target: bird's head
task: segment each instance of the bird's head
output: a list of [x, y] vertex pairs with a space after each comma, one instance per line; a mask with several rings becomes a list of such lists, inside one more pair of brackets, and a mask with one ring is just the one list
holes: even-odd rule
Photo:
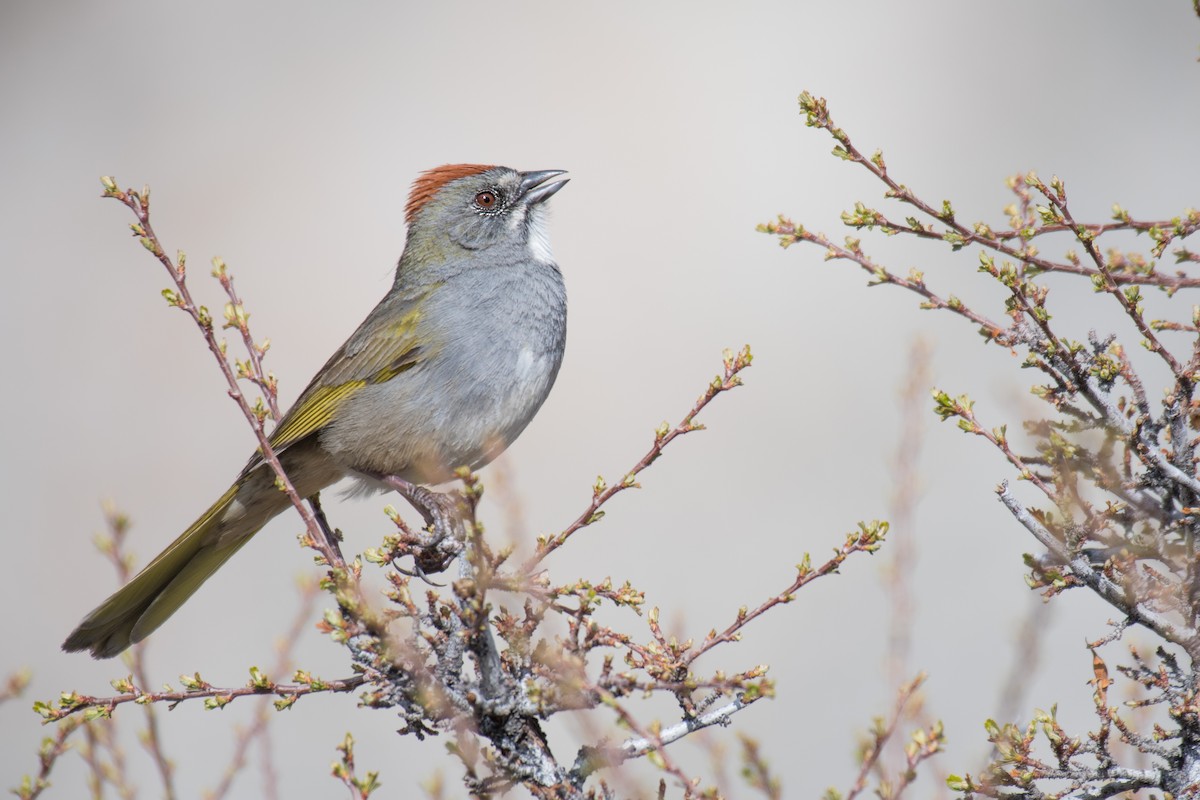
[[431, 255], [440, 251], [450, 256], [455, 246], [473, 252], [500, 246], [525, 248], [534, 260], [552, 261], [543, 227], [542, 205], [567, 183], [567, 179], [550, 181], [565, 172], [561, 170], [520, 172], [506, 167], [471, 164], [443, 165], [427, 171], [414, 182], [406, 209], [406, 219], [409, 224], [409, 250], [415, 246]]

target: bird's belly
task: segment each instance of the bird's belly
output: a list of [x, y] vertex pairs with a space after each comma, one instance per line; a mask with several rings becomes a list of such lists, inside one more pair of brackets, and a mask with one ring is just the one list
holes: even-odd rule
[[412, 482], [435, 484], [451, 480], [457, 468], [479, 469], [500, 454], [525, 429], [548, 395], [561, 359], [552, 354], [526, 346], [501, 354], [494, 351], [464, 364], [449, 358], [434, 359], [404, 373], [385, 384], [366, 388], [348, 401], [356, 406], [351, 414], [340, 414], [339, 422], [322, 435], [322, 445], [349, 470], [378, 475], [396, 475]]
[[453, 468], [464, 466], [474, 469], [482, 467], [506, 449], [521, 433], [532, 419], [548, 395], [557, 365], [551, 366], [549, 356], [535, 354], [530, 348], [519, 350], [516, 360], [504, 370], [495, 370], [489, 378], [480, 382], [476, 391], [469, 392], [463, 403], [450, 403], [450, 411], [438, 427], [446, 461]]

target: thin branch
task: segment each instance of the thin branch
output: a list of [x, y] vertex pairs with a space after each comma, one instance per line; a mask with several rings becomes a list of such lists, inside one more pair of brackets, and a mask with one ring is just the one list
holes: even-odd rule
[[1162, 774], [1160, 770], [1154, 769], [1145, 770], [1115, 770], [1121, 777], [1114, 775], [1112, 779], [1085, 787], [1071, 793], [1066, 797], [1081, 800], [1100, 800], [1120, 794], [1148, 788], [1158, 788], [1162, 786]]
[[809, 230], [780, 215], [778, 220], [760, 226], [760, 230], [780, 237], [781, 244], [788, 246], [794, 242], [804, 241], [821, 247], [825, 253], [825, 260], [847, 260], [859, 265], [862, 269], [872, 275], [872, 286], [890, 284], [906, 289], [924, 298], [923, 308], [933, 310], [947, 310], [959, 315], [979, 326], [992, 338], [1007, 344], [1004, 334], [1005, 327], [968, 307], [962, 300], [953, 295], [944, 298], [927, 287], [922, 273], [914, 272], [907, 278], [897, 275], [876, 262], [865, 253], [857, 240], [848, 237], [846, 247], [836, 245], [822, 233]]
[[1186, 624], [1175, 625], [1159, 614], [1147, 608], [1101, 572], [1094, 569], [1085, 555], [1074, 555], [1021, 504], [1010, 491], [1007, 482], [1002, 482], [996, 491], [999, 498], [1014, 517], [1061, 563], [1070, 565], [1073, 575], [1113, 606], [1136, 622], [1153, 631], [1169, 641], [1191, 650], [1196, 647], [1197, 631]]
[[336, 748], [342, 755], [338, 762], [333, 763], [332, 775], [342, 782], [348, 789], [352, 800], [366, 800], [381, 785], [378, 780], [378, 772], [368, 772], [364, 778], [359, 778], [356, 773], [356, 766], [354, 752], [354, 738], [347, 732], [342, 743]]
[[252, 381], [262, 391], [272, 418], [277, 422], [282, 418], [278, 404], [278, 384], [273, 374], [265, 373], [262, 364], [262, 359], [271, 344], [268, 339], [261, 344], [255, 342], [250, 332], [248, 323], [249, 315], [234, 287], [234, 278], [228, 271], [224, 262], [215, 258], [213, 274], [224, 290], [229, 300], [225, 310], [225, 328], [235, 327], [241, 335], [245, 349], [248, 355], [248, 363], [237, 362], [239, 376]]
[[257, 439], [261, 456], [274, 472], [278, 482], [303, 520], [313, 546], [319, 550], [330, 566], [344, 569], [345, 565], [338, 552], [336, 543], [327, 540], [312, 511], [307, 507], [287, 476], [270, 442], [261, 418], [250, 404], [241, 389], [238, 378], [230, 364], [223, 344], [217, 341], [211, 316], [206, 308], [195, 304], [186, 281], [186, 262], [184, 254], [180, 251], [177, 265], [167, 255], [150, 223], [149, 190], [147, 186], [140, 192], [132, 190], [121, 191], [113, 178], [105, 176], [102, 180], [105, 190], [103, 197], [117, 199], [134, 213], [139, 221], [129, 226], [141, 243], [166, 269], [176, 288], [163, 292], [169, 304], [182, 310], [189, 315], [200, 330], [226, 381], [229, 395], [239, 407]]
[[[79, 753], [89, 770], [88, 781], [93, 798], [100, 800], [104, 795], [104, 784], [110, 785], [122, 800], [134, 800], [138, 794], [136, 788], [129, 780], [125, 754], [117, 739], [118, 722], [114, 719], [90, 721], [84, 725], [85, 741], [78, 748]], [[103, 755], [106, 750], [110, 759], [107, 764], [103, 759]]]
[[889, 685], [899, 686], [909, 672], [908, 667], [912, 643], [914, 608], [912, 584], [918, 551], [918, 532], [916, 528], [916, 507], [920, 493], [920, 476], [918, 464], [925, 435], [924, 426], [925, 414], [924, 401], [930, 381], [929, 366], [931, 347], [924, 338], [915, 338], [910, 349], [906, 379], [900, 394], [901, 426], [893, 461], [893, 486], [888, 517], [890, 524], [901, 532], [898, 541], [894, 540], [890, 549], [891, 563], [885, 566], [885, 576], [890, 602], [890, 617], [886, 663], [886, 672]]
[[858, 773], [852, 786], [845, 796], [845, 800], [854, 800], [866, 786], [868, 776], [882, 754], [887, 742], [892, 738], [909, 702], [926, 679], [925, 674], [921, 674], [900, 688], [892, 712], [886, 724], [874, 731], [872, 741], [864, 755]]
[[[274, 772], [271, 762], [269, 743], [267, 737], [270, 724], [274, 717], [270, 709], [270, 696], [264, 696], [259, 702], [252, 724], [238, 732], [235, 738], [232, 760], [225, 770], [218, 786], [205, 796], [210, 800], [221, 800], [229, 793], [234, 780], [246, 764], [250, 747], [257, 740], [263, 752], [265, 777], [269, 778]], [[301, 591], [301, 599], [291, 625], [279, 643], [277, 659], [272, 669], [272, 674], [283, 674], [291, 670], [294, 650], [305, 628], [314, 615], [319, 589], [315, 581], [305, 581]], [[267, 795], [275, 794], [268, 789]]]
[[740, 609], [734, 622], [720, 632], [710, 631], [701, 644], [688, 653], [683, 662], [687, 666], [719, 644], [736, 641], [747, 624], [776, 606], [792, 602], [798, 590], [814, 580], [837, 571], [843, 562], [854, 553], [873, 553], [881, 546], [888, 529], [888, 522], [874, 522], [869, 524], [860, 523], [858, 532], [848, 534], [842, 546], [836, 550], [834, 556], [816, 569], [811, 568], [808, 553], [797, 567], [797, 577], [787, 588], [771, 597], [752, 610], [745, 608]]
[[[111, 505], [105, 505], [104, 514], [110, 538], [101, 544], [100, 549], [109, 559], [115, 569], [118, 585], [125, 585], [132, 576], [132, 556], [125, 551], [126, 538], [129, 528], [129, 518]], [[152, 705], [145, 705], [146, 731], [142, 741], [158, 771], [166, 800], [173, 800], [177, 795], [173, 778], [174, 766], [165, 754], [159, 728], [156, 710]], [[144, 654], [148, 643], [141, 642], [126, 652], [124, 658], [131, 671], [132, 678], [138, 685], [147, 686], [150, 682], [146, 671]]]
[[1007, 722], [1017, 717], [1026, 697], [1026, 693], [1032, 688], [1029, 676], [1037, 673], [1041, 665], [1042, 645], [1051, 624], [1053, 607], [1038, 596], [1032, 596], [1025, 614], [1018, 629], [1012, 638], [1011, 664], [997, 696], [996, 707], [996, 718]]
[[[665, 746], [691, 733], [688, 729], [689, 719], [674, 725], [656, 735], [639, 723], [617, 698], [599, 687], [595, 687], [603, 699], [604, 704], [616, 713], [622, 724], [637, 734], [617, 748], [581, 748], [569, 775], [571, 783], [578, 788], [598, 768], [616, 766], [632, 758], [650, 755], [657, 767], [665, 773], [674, 777], [685, 793], [685, 798], [693, 798], [695, 783], [673, 759], [664, 750]], [[728, 705], [712, 713], [705, 727], [717, 724], [728, 724], [729, 717], [745, 706], [739, 698]]]
[[641, 488], [636, 478], [655, 461], [672, 441], [685, 434], [704, 429], [703, 425], [693, 422], [697, 415], [718, 395], [742, 385], [739, 373], [751, 365], [753, 357], [747, 345], [736, 353], [727, 350], [724, 357], [724, 374], [716, 377], [679, 424], [672, 429], [665, 422], [657, 429], [654, 442], [650, 449], [619, 482], [610, 486], [601, 478], [597, 479], [590, 504], [579, 517], [560, 533], [547, 539], [540, 537], [535, 552], [523, 565], [522, 572], [531, 573], [548, 555], [563, 545], [576, 532], [602, 519], [604, 515], [602, 507], [617, 494], [631, 488]]
[[33, 674], [27, 669], [18, 671], [9, 675], [0, 688], [0, 704], [20, 697], [28, 686]]
[[760, 790], [768, 800], [782, 800], [783, 796], [779, 780], [772, 775], [756, 741], [744, 735], [739, 735], [743, 751], [743, 775], [751, 787]]
[[75, 719], [57, 727], [54, 736], [43, 739], [38, 753], [39, 770], [36, 776], [24, 775], [19, 785], [10, 790], [21, 800], [33, 800], [41, 795], [44, 790], [50, 786], [49, 777], [59, 757], [69, 749], [69, 737], [84, 725], [83, 719]]
[[724, 705], [693, 718], [683, 720], [675, 724], [662, 729], [658, 735], [652, 738], [638, 737], [627, 739], [619, 747], [626, 759], [635, 758], [675, 742], [696, 731], [716, 725], [726, 726], [733, 715], [752, 704], [755, 700], [747, 701], [741, 696]]
[[1156, 353], [1162, 358], [1178, 381], [1190, 380], [1182, 375], [1181, 368], [1174, 356], [1161, 344], [1132, 299], [1124, 292], [1120, 290], [1113, 273], [1108, 266], [1096, 243], [1097, 233], [1076, 222], [1069, 209], [1064, 188], [1060, 182], [1054, 182], [1057, 190], [1053, 191], [1039, 180], [1033, 184], [1059, 213], [1086, 251], [1096, 267], [1095, 274], [1101, 278], [1105, 291], [1117, 301], [1147, 342], [1151, 351]]
[[297, 673], [298, 679], [302, 674], [306, 680], [293, 684], [275, 684], [252, 668], [252, 681], [241, 687], [216, 687], [197, 677], [182, 676], [189, 687], [182, 691], [169, 690], [157, 692], [140, 691], [135, 685], [132, 690], [108, 697], [95, 697], [66, 691], [60, 696], [56, 708], [44, 703], [35, 704], [35, 709], [47, 722], [61, 720], [83, 710], [92, 710], [87, 718], [108, 717], [118, 705], [129, 703], [141, 704], [165, 702], [172, 708], [182, 702], [203, 699], [207, 708], [214, 709], [223, 707], [236, 698], [258, 695], [273, 695], [279, 697], [278, 706], [287, 707], [297, 698], [310, 694], [351, 692], [369, 682], [365, 674], [337, 680], [323, 680], [309, 677], [304, 673]]
[[[907, 187], [892, 179], [880, 151], [868, 159], [854, 146], [848, 135], [834, 124], [824, 100], [804, 92], [799, 100], [809, 126], [826, 130], [838, 143], [834, 151], [835, 155], [863, 167], [888, 187], [885, 197], [894, 198], [912, 206], [930, 218], [946, 225], [952, 235], [937, 233], [930, 228], [892, 223], [868, 208], [847, 223], [858, 227], [881, 227], [890, 232], [901, 232], [949, 242], [957, 249], [972, 243], [980, 244], [991, 250], [1044, 271], [1061, 272], [1091, 277], [1101, 275], [1100, 271], [1074, 264], [1051, 261], [1038, 257], [1028, 244], [1027, 228], [1004, 232], [998, 235], [982, 224], [970, 228], [958, 221], [948, 203], [937, 209], [925, 202]], [[1085, 227], [1095, 235], [1116, 230], [1128, 230], [1151, 233], [1160, 249], [1176, 238], [1183, 238], [1200, 229], [1200, 215], [1193, 211], [1186, 221], [1168, 220], [1153, 222], [1136, 222], [1124, 214], [1116, 224]], [[1155, 273], [1120, 273], [1110, 275], [1111, 279], [1120, 284], [1145, 284], [1174, 289], [1200, 287], [1200, 278], [1190, 278], [1183, 275], [1165, 276]], [[1052, 224], [1044, 228], [1045, 233], [1065, 231], [1077, 232], [1078, 228]], [[1019, 248], [1006, 243], [1013, 238], [1023, 243]]]

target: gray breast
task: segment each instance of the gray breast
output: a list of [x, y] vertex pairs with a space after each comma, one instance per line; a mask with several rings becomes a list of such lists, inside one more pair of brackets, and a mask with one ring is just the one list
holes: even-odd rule
[[566, 328], [565, 288], [556, 265], [528, 261], [472, 270], [451, 276], [428, 299], [419, 326], [421, 339], [431, 342], [431, 358], [386, 383], [366, 388], [348, 402], [372, 413], [371, 425], [337, 426], [322, 443], [349, 469], [398, 475], [413, 482], [438, 483], [452, 479], [454, 469], [464, 465], [474, 470], [490, 462], [524, 430], [549, 394], [562, 360]]

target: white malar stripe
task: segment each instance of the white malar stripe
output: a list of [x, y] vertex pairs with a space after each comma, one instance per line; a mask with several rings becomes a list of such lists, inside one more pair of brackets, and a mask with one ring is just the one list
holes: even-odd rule
[[554, 262], [552, 251], [545, 222], [545, 211], [539, 207], [534, 207], [531, 211], [527, 242], [530, 255], [534, 261], [546, 264]]

